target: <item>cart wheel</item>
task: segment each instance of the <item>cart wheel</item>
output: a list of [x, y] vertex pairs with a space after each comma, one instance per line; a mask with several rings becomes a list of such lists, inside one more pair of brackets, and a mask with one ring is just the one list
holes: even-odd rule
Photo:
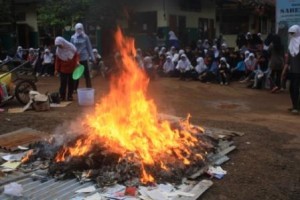
[[30, 101], [29, 92], [32, 90], [36, 91], [37, 90], [36, 85], [31, 81], [27, 80], [23, 80], [18, 83], [17, 84], [15, 88], [15, 94], [16, 98], [20, 103], [25, 105], [26, 104]]

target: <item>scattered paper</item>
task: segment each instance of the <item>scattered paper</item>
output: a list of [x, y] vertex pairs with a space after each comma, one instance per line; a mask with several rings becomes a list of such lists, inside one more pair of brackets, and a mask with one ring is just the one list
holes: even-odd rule
[[104, 194], [102, 195], [105, 197], [109, 199], [123, 200], [127, 198], [124, 196], [126, 187], [123, 185], [121, 185], [117, 184], [112, 187], [106, 188], [106, 190]]
[[139, 192], [141, 195], [139, 197], [144, 200], [150, 200], [152, 199], [148, 196], [147, 191], [148, 189], [146, 187], [142, 186], [140, 186], [138, 192], [139, 190]]
[[175, 190], [174, 186], [168, 183], [169, 184], [160, 184], [158, 185], [158, 189], [163, 192], [168, 192], [175, 191]]
[[104, 197], [109, 199], [120, 200], [124, 200], [127, 198], [124, 196], [119, 196], [111, 194], [104, 194]]
[[8, 184], [4, 186], [4, 192], [2, 193], [13, 196], [18, 196], [18, 197], [22, 196], [23, 189], [22, 185], [21, 185], [17, 183], [13, 182], [13, 183]]
[[88, 186], [90, 187], [83, 188], [76, 191], [74, 192], [77, 193], [90, 193], [96, 191], [96, 190], [95, 186]]
[[3, 159], [7, 161], [21, 161], [22, 158], [25, 154], [25, 152], [21, 152], [23, 153], [11, 154], [9, 154], [2, 156], [2, 160]]
[[222, 139], [226, 137], [225, 135], [220, 135], [222, 134], [218, 135], [219, 139]]
[[122, 185], [117, 184], [112, 187], [107, 188], [107, 189], [105, 193], [108, 194], [114, 194], [122, 191], [126, 191], [125, 190], [126, 187]]
[[16, 169], [18, 167], [20, 167], [18, 166], [22, 163], [20, 162], [15, 162], [9, 161], [7, 162], [6, 162], [1, 165], [3, 168]]
[[152, 190], [146, 192], [149, 197], [153, 200], [168, 200], [168, 199], [160, 190], [156, 189]]
[[100, 194], [99, 193], [95, 193], [95, 194], [85, 197], [84, 200], [102, 200], [102, 198]]
[[176, 197], [180, 196], [189, 197], [194, 197], [195, 195], [194, 194], [181, 191], [174, 191], [176, 192], [165, 193], [163, 194], [169, 197]]
[[225, 174], [227, 174], [227, 171], [224, 170], [219, 166], [216, 167], [210, 166], [207, 172], [209, 174], [213, 176], [218, 179], [222, 179]]
[[24, 146], [18, 146], [18, 149], [23, 150], [29, 150], [29, 148]]

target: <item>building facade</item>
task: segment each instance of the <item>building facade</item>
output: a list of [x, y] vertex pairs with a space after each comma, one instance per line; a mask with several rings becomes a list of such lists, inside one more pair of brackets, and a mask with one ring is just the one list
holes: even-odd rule
[[[261, 32], [263, 36], [275, 31], [275, 5], [271, 3], [258, 7], [241, 5], [241, 1], [235, 0], [155, 0], [151, 1], [141, 0], [123, 0], [123, 5], [124, 17], [117, 19], [117, 24], [123, 28], [127, 33], [135, 38], [137, 46], [144, 49], [149, 49], [155, 46], [168, 46], [168, 31], [173, 30], [180, 40], [181, 47], [194, 44], [200, 39], [202, 40], [207, 39], [212, 40], [220, 35], [222, 35], [229, 47], [236, 47], [235, 41], [237, 34], [250, 32], [255, 33]], [[0, 23], [0, 36], [2, 52], [6, 52], [19, 45], [25, 48], [33, 47], [38, 48], [43, 40], [43, 35], [39, 30], [37, 18], [37, 12], [38, 4], [42, 0], [12, 0], [14, 3], [14, 10], [16, 18], [15, 32], [10, 22], [3, 20]], [[93, 43], [93, 46], [99, 49], [97, 50], [106, 49], [111, 45], [111, 40], [107, 40], [110, 36], [112, 32], [94, 24], [91, 29], [87, 25], [87, 30]], [[101, 18], [101, 12], [98, 17]]]
[[0, 30], [1, 50], [2, 54], [10, 53], [15, 50], [16, 45], [26, 48], [32, 47], [37, 48], [39, 44], [39, 39], [37, 17], [37, 4], [38, 0], [14, 0], [14, 5], [10, 5], [11, 11], [15, 18], [12, 23], [11, 19], [3, 17], [0, 23]]
[[244, 4], [237, 0], [226, 0], [222, 1], [214, 0], [163, 0], [145, 1], [131, 0], [126, 2], [128, 6], [129, 17], [118, 22], [129, 32], [133, 34], [137, 42], [137, 46], [144, 48], [156, 46], [167, 46], [168, 31], [173, 30], [181, 41], [181, 46], [190, 45], [194, 44], [199, 39], [203, 40], [206, 39], [212, 40], [216, 37], [222, 35], [229, 47], [235, 48], [235, 41], [238, 34], [246, 34], [247, 32], [256, 33], [261, 33], [264, 38], [267, 34], [275, 31], [275, 4], [269, 1], [265, 2], [260, 5], [251, 5], [249, 0]]

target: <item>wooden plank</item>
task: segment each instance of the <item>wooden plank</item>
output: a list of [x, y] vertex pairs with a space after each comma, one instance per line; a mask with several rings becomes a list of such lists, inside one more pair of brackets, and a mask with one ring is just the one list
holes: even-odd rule
[[218, 139], [222, 139], [229, 138], [235, 136], [242, 136], [246, 133], [235, 131], [229, 130], [217, 128], [208, 127], [204, 127], [206, 133], [213, 136], [214, 138]]
[[27, 127], [11, 132], [0, 135], [0, 148], [12, 151], [17, 149], [19, 145], [20, 146], [24, 146], [41, 140], [47, 136], [48, 135], [44, 133]]
[[208, 170], [208, 166], [210, 165], [206, 164], [205, 166], [200, 169], [195, 173], [188, 178], [193, 179], [195, 179], [199, 177], [203, 174]]
[[214, 162], [214, 165], [219, 166], [224, 163], [228, 161], [229, 160], [231, 159], [229, 157], [225, 155], [226, 156], [224, 156], [220, 158]]
[[224, 156], [225, 155], [236, 149], [236, 146], [231, 146], [227, 148], [218, 153], [218, 155]]
[[210, 154], [212, 155], [208, 156], [208, 160], [206, 164], [206, 165], [201, 168], [195, 173], [192, 175], [188, 177], [191, 179], [195, 179], [199, 177], [206, 172], [209, 166], [212, 165], [217, 165], [218, 162], [222, 163], [227, 161], [230, 159], [225, 155], [236, 149], [236, 146], [231, 146], [224, 149], [216, 154]]
[[218, 144], [218, 149], [221, 149], [222, 150], [227, 148], [232, 145], [233, 145], [234, 142], [232, 141], [224, 140], [220, 140]]

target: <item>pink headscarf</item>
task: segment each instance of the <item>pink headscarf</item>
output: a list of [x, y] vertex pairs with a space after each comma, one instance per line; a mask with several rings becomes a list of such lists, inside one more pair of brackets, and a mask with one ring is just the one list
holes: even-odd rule
[[66, 40], [62, 37], [58, 36], [55, 40], [55, 45], [60, 45], [63, 47], [57, 47], [56, 52], [56, 56], [58, 56], [61, 60], [66, 61], [72, 59], [77, 50], [75, 46], [71, 43]]

